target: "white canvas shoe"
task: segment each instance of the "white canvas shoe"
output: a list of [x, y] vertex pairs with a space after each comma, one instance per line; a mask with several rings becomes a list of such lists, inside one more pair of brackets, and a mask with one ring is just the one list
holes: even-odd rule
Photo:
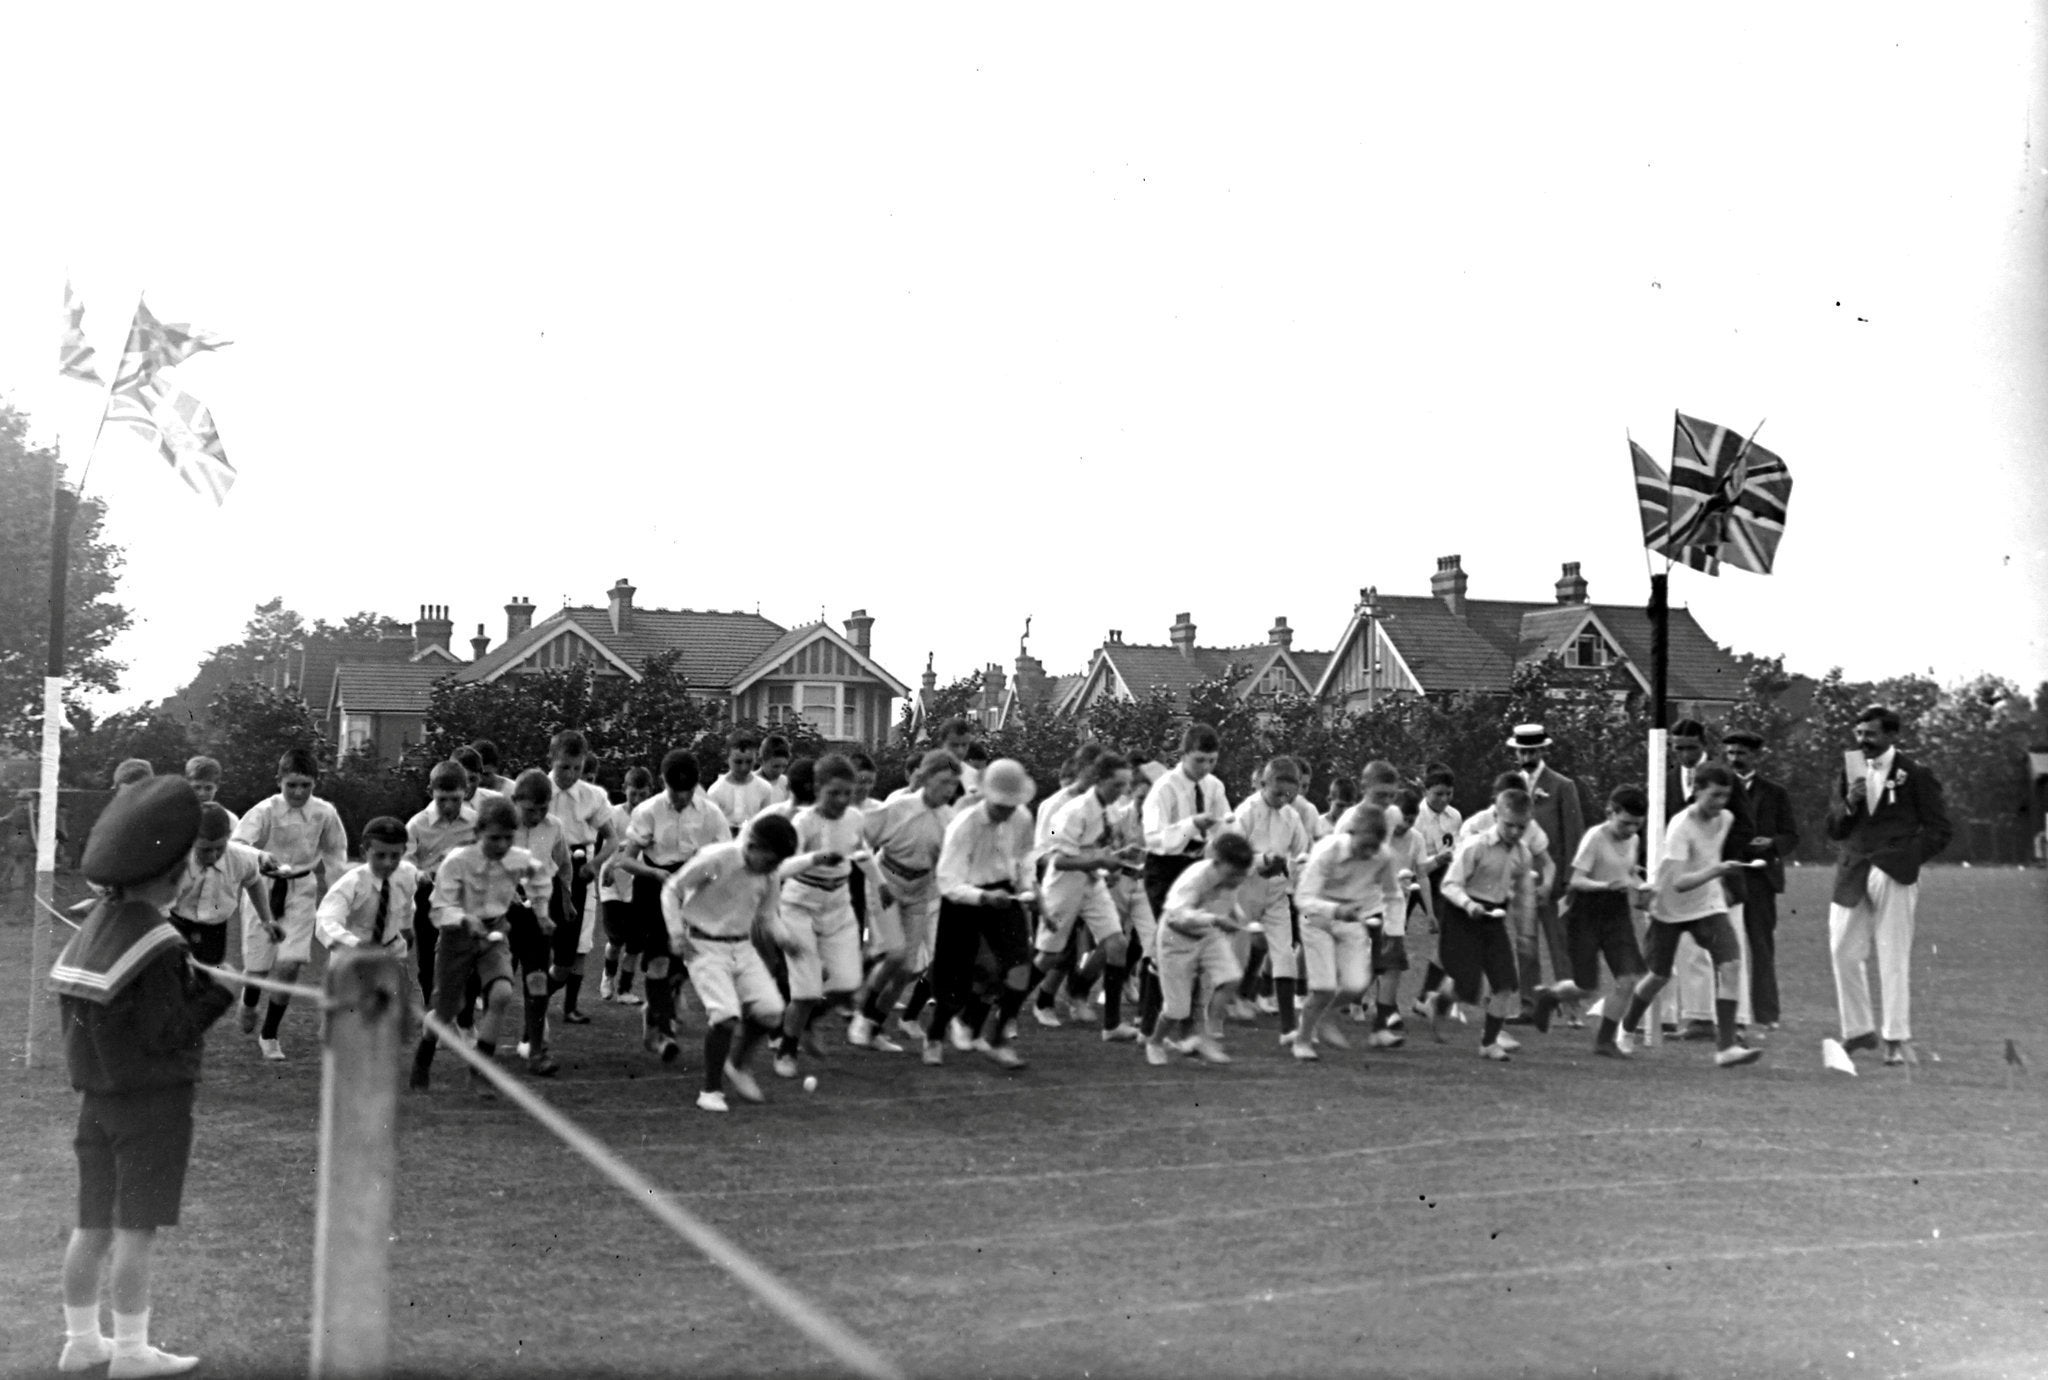
[[139, 1350], [130, 1352], [115, 1351], [109, 1363], [108, 1374], [111, 1380], [132, 1380], [136, 1378], [175, 1375], [190, 1371], [200, 1363], [197, 1356], [179, 1356], [152, 1346], [146, 1346]]

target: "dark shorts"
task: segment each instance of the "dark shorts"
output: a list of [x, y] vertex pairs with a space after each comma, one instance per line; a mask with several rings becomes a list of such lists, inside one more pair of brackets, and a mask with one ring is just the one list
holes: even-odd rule
[[1173, 883], [1191, 866], [1202, 857], [1200, 852], [1189, 854], [1168, 855], [1147, 853], [1144, 862], [1144, 886], [1155, 917], [1164, 917], [1166, 897]]
[[194, 922], [174, 915], [168, 918], [173, 927], [187, 942], [196, 961], [217, 967], [225, 961], [229, 926], [227, 922], [212, 924]]
[[499, 941], [488, 942], [464, 929], [442, 929], [438, 935], [433, 990], [433, 1013], [443, 1022], [453, 1022], [462, 1011], [470, 983], [475, 982], [478, 995], [487, 995], [491, 984], [501, 981], [516, 987], [509, 944]]
[[177, 1224], [193, 1134], [193, 1084], [122, 1094], [85, 1094], [73, 1143], [79, 1168], [78, 1227], [89, 1229], [153, 1229]]
[[1567, 939], [1573, 983], [1590, 993], [1599, 987], [1599, 963], [1603, 959], [1616, 979], [1639, 977], [1646, 966], [1636, 939], [1633, 910], [1625, 893], [1575, 892], [1566, 915]]
[[1727, 913], [1723, 912], [1685, 922], [1670, 922], [1653, 919], [1649, 927], [1648, 960], [1650, 970], [1661, 979], [1672, 976], [1681, 935], [1690, 933], [1697, 944], [1708, 952], [1716, 966], [1740, 962], [1741, 953], [1740, 940]]
[[631, 901], [607, 899], [602, 902], [601, 917], [604, 936], [608, 945], [615, 945], [625, 952], [638, 954], [639, 946]]
[[1375, 930], [1372, 934], [1371, 965], [1370, 971], [1374, 974], [1405, 971], [1410, 967], [1405, 942], [1405, 936], [1386, 936]]
[[1496, 996], [1518, 992], [1519, 977], [1513, 943], [1504, 920], [1474, 916], [1453, 904], [1447, 904], [1442, 918], [1438, 961], [1454, 981], [1459, 999], [1468, 1004], [1478, 1003], [1482, 976]]
[[[659, 881], [634, 874], [632, 907], [634, 934], [638, 952], [649, 958], [666, 958], [672, 956], [668, 931], [661, 911], [660, 896], [667, 877]], [[628, 951], [634, 951], [634, 943], [628, 943]]]
[[535, 912], [525, 905], [515, 905], [508, 913], [514, 962], [522, 973], [546, 972], [551, 966], [567, 967], [574, 962], [581, 929], [569, 922], [561, 891], [557, 890], [551, 896], [548, 913], [554, 929], [551, 934], [543, 933]]

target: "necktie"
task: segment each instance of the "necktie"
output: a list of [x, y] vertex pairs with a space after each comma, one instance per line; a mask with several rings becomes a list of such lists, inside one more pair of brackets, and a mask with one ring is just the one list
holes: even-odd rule
[[390, 880], [387, 876], [383, 881], [380, 888], [377, 910], [373, 924], [372, 941], [380, 944], [385, 942], [384, 931], [390, 904]]

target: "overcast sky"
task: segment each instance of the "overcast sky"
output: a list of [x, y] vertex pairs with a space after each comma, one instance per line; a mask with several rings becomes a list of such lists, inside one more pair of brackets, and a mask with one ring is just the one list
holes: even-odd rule
[[58, 308], [68, 267], [104, 361], [117, 354], [138, 286], [159, 316], [220, 330], [237, 343], [179, 371], [215, 414], [241, 481], [221, 510], [188, 494], [138, 440], [109, 438], [90, 473], [128, 555], [125, 703], [165, 695], [272, 594], [310, 617], [449, 604], [459, 632], [503, 638], [505, 601], [596, 603], [624, 575], [646, 605], [754, 610], [786, 624], [868, 608], [880, 662], [913, 684], [930, 650], [944, 680], [1013, 655], [1026, 615], [1048, 670], [1078, 670], [1109, 627], [1157, 643], [1184, 609], [1207, 644], [1256, 642], [1284, 614], [1308, 649], [1334, 643], [1362, 586], [1422, 594], [1438, 555], [1462, 553], [1474, 597], [1548, 599], [1561, 561], [1581, 560], [1596, 601], [1639, 603], [1648, 592], [1623, 435], [1668, 458], [1672, 409], [1761, 432], [1797, 481], [1775, 576], [1674, 574], [1674, 593], [1719, 641], [1812, 671], [2048, 679], [2048, 116], [2040, 7], [1992, 2], [1959, 6], [662, 6], [49, 7], [9, 12], [0, 301], [0, 389], [81, 462], [101, 399], [54, 372]]

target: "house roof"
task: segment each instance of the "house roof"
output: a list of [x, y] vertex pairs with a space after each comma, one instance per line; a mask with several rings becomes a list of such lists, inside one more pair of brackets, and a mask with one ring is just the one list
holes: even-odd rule
[[762, 654], [790, 633], [762, 615], [734, 612], [633, 608], [624, 631], [614, 634], [608, 607], [568, 606], [484, 655], [461, 674], [464, 681], [486, 679], [562, 631], [565, 623], [572, 623], [626, 665], [637, 667], [665, 651], [680, 651], [679, 669], [690, 685], [725, 688]]
[[[1380, 596], [1380, 625], [1425, 692], [1487, 691], [1506, 688], [1516, 664], [1561, 649], [1564, 641], [1590, 613], [1611, 633], [1621, 652], [1646, 679], [1651, 667], [1651, 631], [1647, 613], [1639, 607], [1606, 604], [1558, 605], [1527, 601], [1467, 600], [1463, 617], [1454, 613], [1436, 596], [1396, 596]], [[1687, 608], [1670, 610], [1669, 695], [1675, 699], [1733, 700], [1742, 692], [1742, 673], [1734, 657], [1711, 640]]]
[[1098, 649], [1098, 655], [1107, 658], [1133, 697], [1142, 697], [1155, 688], [1164, 688], [1176, 704], [1182, 702], [1194, 684], [1226, 675], [1234, 667], [1242, 668], [1264, 659], [1267, 643], [1230, 648], [1192, 647], [1185, 654], [1180, 647], [1107, 642]]
[[1300, 693], [1308, 694], [1314, 691], [1332, 655], [1327, 652], [1304, 652], [1269, 643], [1264, 649], [1254, 649], [1255, 655], [1240, 663], [1246, 670], [1235, 685], [1241, 696], [1250, 695], [1256, 688], [1257, 682], [1276, 664], [1288, 664], [1303, 683]]
[[325, 706], [329, 709], [344, 708], [351, 713], [421, 713], [427, 708], [432, 686], [457, 670], [451, 665], [430, 661], [400, 663], [366, 662], [342, 662], [334, 668], [332, 693]]
[[[416, 654], [414, 640], [410, 637], [323, 639], [315, 640], [298, 657], [289, 659], [289, 675], [308, 705], [323, 712], [332, 707], [336, 668], [345, 663], [403, 666], [414, 664]], [[461, 662], [452, 655], [445, 661], [431, 655], [416, 664], [436, 666], [435, 679], [458, 668]]]

